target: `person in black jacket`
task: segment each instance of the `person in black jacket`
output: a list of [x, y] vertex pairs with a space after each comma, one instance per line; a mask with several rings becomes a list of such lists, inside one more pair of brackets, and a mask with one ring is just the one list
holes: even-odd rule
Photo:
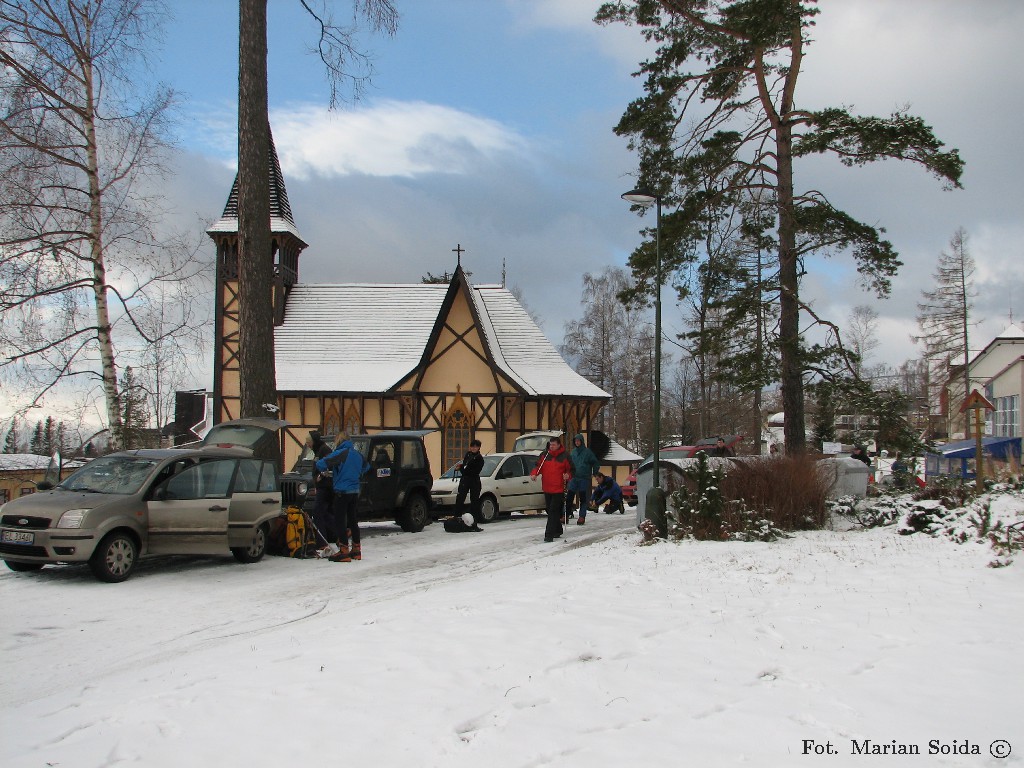
[[[314, 465], [313, 471], [315, 492], [313, 516], [314, 523], [325, 540], [317, 544], [329, 544], [335, 542], [337, 538], [334, 529], [332, 509], [333, 499], [333, 481], [330, 472], [324, 473], [317, 471]], [[314, 430], [309, 433], [305, 444], [312, 450], [314, 463], [330, 454], [332, 449], [324, 440], [319, 431]]]
[[715, 446], [710, 450], [709, 455], [716, 457], [730, 457], [735, 455], [734, 451], [728, 447], [722, 437], [718, 437]]
[[481, 488], [480, 473], [484, 465], [484, 459], [480, 452], [481, 444], [480, 440], [472, 440], [469, 450], [461, 461], [456, 464], [456, 470], [461, 470], [461, 476], [456, 497], [455, 515], [460, 518], [463, 513], [463, 507], [467, 492], [470, 497], [471, 512], [475, 520], [480, 521], [480, 506], [479, 501]]

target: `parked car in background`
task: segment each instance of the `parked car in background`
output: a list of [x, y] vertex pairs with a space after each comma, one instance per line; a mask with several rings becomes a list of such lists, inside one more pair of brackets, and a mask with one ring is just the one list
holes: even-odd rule
[[623, 500], [626, 505], [633, 506], [637, 505], [637, 473], [634, 469], [628, 476], [625, 482], [621, 484]]
[[[517, 437], [514, 444], [513, 450], [517, 452], [529, 452], [537, 455], [546, 450], [550, 439], [557, 437], [561, 438], [564, 433], [560, 430], [541, 430], [522, 434]], [[565, 446], [568, 451], [572, 446]]]
[[[659, 458], [675, 459], [694, 458], [699, 452], [704, 451], [710, 452], [716, 446], [718, 438], [705, 438], [692, 445], [675, 445], [663, 446], [659, 452]], [[623, 499], [629, 506], [637, 505], [637, 470], [634, 470], [622, 485]], [[735, 454], [743, 438], [742, 434], [722, 435], [726, 446]], [[638, 465], [643, 466], [653, 461], [653, 451]]]
[[[433, 479], [423, 439], [432, 430], [393, 430], [372, 434], [354, 435], [349, 437], [355, 449], [367, 459], [372, 468], [362, 477], [357, 512], [360, 520], [392, 520], [407, 532], [420, 532], [431, 519], [431, 490]], [[313, 480], [315, 458], [311, 448], [306, 446], [290, 472], [282, 476], [281, 482], [285, 505], [298, 505], [310, 514], [314, 510], [316, 489]], [[324, 439], [329, 445], [334, 446], [335, 436], [329, 436]]]
[[[541, 510], [546, 506], [540, 481], [530, 477], [530, 473], [536, 464], [538, 456], [536, 452], [492, 453], [484, 457], [484, 466], [480, 474], [481, 484], [479, 523], [492, 523], [500, 514], [510, 514], [514, 511]], [[439, 517], [454, 514], [460, 474], [453, 465], [434, 482], [431, 492], [434, 516]], [[469, 502], [468, 496], [465, 503], [468, 510]]]
[[122, 582], [131, 575], [139, 558], [145, 555], [233, 554], [239, 562], [252, 563], [264, 557], [271, 521], [282, 514], [278, 464], [274, 460], [278, 430], [287, 423], [272, 419], [242, 419], [217, 425], [197, 447], [185, 449], [147, 449], [118, 452], [92, 460], [56, 486], [41, 483], [39, 492], [0, 506], [0, 556], [12, 571], [31, 572], [51, 563], [87, 562], [95, 577], [106, 582]]

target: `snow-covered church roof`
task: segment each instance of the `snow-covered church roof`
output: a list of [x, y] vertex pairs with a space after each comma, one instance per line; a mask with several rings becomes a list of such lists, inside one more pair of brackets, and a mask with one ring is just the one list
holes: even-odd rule
[[[297, 284], [290, 291], [282, 324], [275, 329], [276, 372], [278, 392], [387, 392], [419, 366], [450, 286], [446, 284], [351, 284]], [[481, 332], [496, 366], [529, 395], [607, 398], [608, 394], [575, 372], [564, 360], [511, 292], [498, 285], [471, 285], [469, 289]]]

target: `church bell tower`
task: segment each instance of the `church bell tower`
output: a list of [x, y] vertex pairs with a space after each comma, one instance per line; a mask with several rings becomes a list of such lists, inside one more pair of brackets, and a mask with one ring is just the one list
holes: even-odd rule
[[[222, 215], [207, 231], [216, 247], [214, 367], [213, 396], [213, 423], [239, 418], [240, 412], [239, 353], [238, 214], [238, 181], [237, 174]], [[274, 280], [267, 298], [273, 302], [275, 326], [282, 322], [289, 292], [298, 280], [298, 261], [300, 253], [307, 247], [295, 225], [275, 145], [271, 134], [269, 143], [268, 178], [270, 201], [271, 245], [274, 263]]]

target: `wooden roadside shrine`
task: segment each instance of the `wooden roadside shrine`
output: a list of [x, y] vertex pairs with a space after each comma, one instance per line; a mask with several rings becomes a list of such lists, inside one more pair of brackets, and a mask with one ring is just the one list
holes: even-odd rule
[[960, 409], [961, 414], [973, 408], [974, 414], [975, 436], [976, 443], [975, 466], [976, 488], [980, 493], [983, 489], [984, 466], [983, 459], [983, 434], [984, 416], [983, 411], [994, 411], [996, 407], [976, 389], [968, 395]]

